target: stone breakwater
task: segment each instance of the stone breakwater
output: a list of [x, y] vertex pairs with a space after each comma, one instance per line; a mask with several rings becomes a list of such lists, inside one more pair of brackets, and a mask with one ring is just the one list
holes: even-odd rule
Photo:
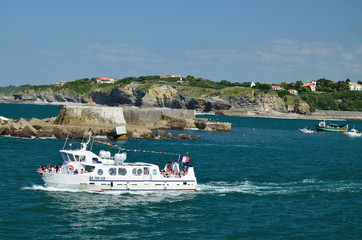
[[90, 106], [67, 106], [65, 105], [60, 107], [59, 115], [55, 118], [39, 119], [34, 118], [30, 119], [21, 118], [16, 120], [12, 119], [0, 119], [0, 135], [8, 135], [29, 138], [33, 137], [38, 138], [48, 137], [82, 139], [90, 127], [95, 135], [108, 135], [114, 127], [122, 125], [126, 126], [128, 137], [145, 137], [152, 136], [154, 130], [161, 129], [178, 129], [197, 128], [204, 131], [212, 131], [231, 132], [231, 123], [216, 123], [210, 122], [206, 119], [195, 119], [195, 113], [193, 110], [175, 109], [152, 108], [148, 109], [138, 109], [134, 108], [124, 109], [120, 107]]

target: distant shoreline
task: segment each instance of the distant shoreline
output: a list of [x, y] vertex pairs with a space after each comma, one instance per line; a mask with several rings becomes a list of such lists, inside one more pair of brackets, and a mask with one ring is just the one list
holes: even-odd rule
[[[273, 118], [296, 119], [309, 119], [324, 120], [322, 119], [329, 120], [362, 120], [362, 112], [344, 111], [322, 110], [318, 110], [310, 114], [283, 113], [273, 112], [260, 112], [256, 113], [252, 112], [247, 112], [240, 110], [226, 110], [221, 112], [223, 112], [225, 116], [233, 116], [250, 117]], [[85, 103], [55, 102], [39, 102], [25, 101], [21, 102], [13, 100], [6, 99], [0, 99], [0, 103], [26, 104], [43, 105], [75, 105], [90, 105], [89, 103], [83, 104]], [[206, 113], [200, 112], [200, 116], [201, 115], [207, 114], [214, 115], [216, 114], [214, 112]], [[98, 105], [97, 103], [93, 105]]]

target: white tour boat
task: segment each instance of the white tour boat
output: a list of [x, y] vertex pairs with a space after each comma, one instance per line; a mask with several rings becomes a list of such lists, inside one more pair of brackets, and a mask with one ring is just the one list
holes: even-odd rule
[[354, 129], [352, 129], [349, 131], [343, 133], [350, 137], [361, 137], [362, 135], [362, 133], [357, 131], [357, 130], [353, 128]]
[[142, 162], [124, 163], [127, 157], [126, 153], [116, 153], [113, 157], [109, 151], [100, 150], [99, 155], [87, 150], [91, 138], [85, 143], [81, 143], [81, 148], [77, 150], [59, 150], [62, 156], [64, 161], [62, 166], [58, 170], [49, 168], [45, 168], [45, 170], [40, 167], [38, 172], [48, 187], [74, 189], [99, 192], [114, 191], [197, 191], [197, 181], [194, 171], [194, 167], [187, 162], [189, 158], [179, 155], [178, 161], [166, 163], [164, 169], [160, 170], [158, 165]]

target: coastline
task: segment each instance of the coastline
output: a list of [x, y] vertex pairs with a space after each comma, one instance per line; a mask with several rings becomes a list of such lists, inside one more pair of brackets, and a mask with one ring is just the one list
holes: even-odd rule
[[[273, 118], [299, 119], [335, 120], [353, 120], [362, 121], [362, 112], [348, 111], [321, 110], [317, 110], [310, 114], [285, 113], [277, 112], [251, 112], [240, 109], [240, 110], [234, 109], [236, 110], [227, 110], [221, 111], [223, 115], [230, 116], [250, 117]], [[13, 100], [7, 99], [0, 99], [0, 103], [24, 104], [45, 105], [56, 105], [60, 106], [63, 105], [86, 106], [103, 106], [98, 104], [81, 103], [65, 102], [43, 102], [23, 101], [21, 102]], [[218, 115], [214, 112], [204, 113], [205, 112], [200, 112], [199, 115]]]
[[341, 121], [342, 120], [353, 120], [362, 121], [362, 112], [337, 111], [329, 110], [318, 110], [310, 114], [283, 113], [277, 112], [249, 112], [233, 110], [234, 111], [221, 111], [226, 116], [232, 116], [249, 117], [272, 118], [298, 119], [302, 119], [331, 120]]

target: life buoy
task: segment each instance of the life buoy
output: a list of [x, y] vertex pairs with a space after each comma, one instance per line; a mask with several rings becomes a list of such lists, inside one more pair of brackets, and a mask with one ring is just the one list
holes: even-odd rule
[[72, 165], [68, 165], [67, 168], [67, 170], [74, 170], [74, 167]]

